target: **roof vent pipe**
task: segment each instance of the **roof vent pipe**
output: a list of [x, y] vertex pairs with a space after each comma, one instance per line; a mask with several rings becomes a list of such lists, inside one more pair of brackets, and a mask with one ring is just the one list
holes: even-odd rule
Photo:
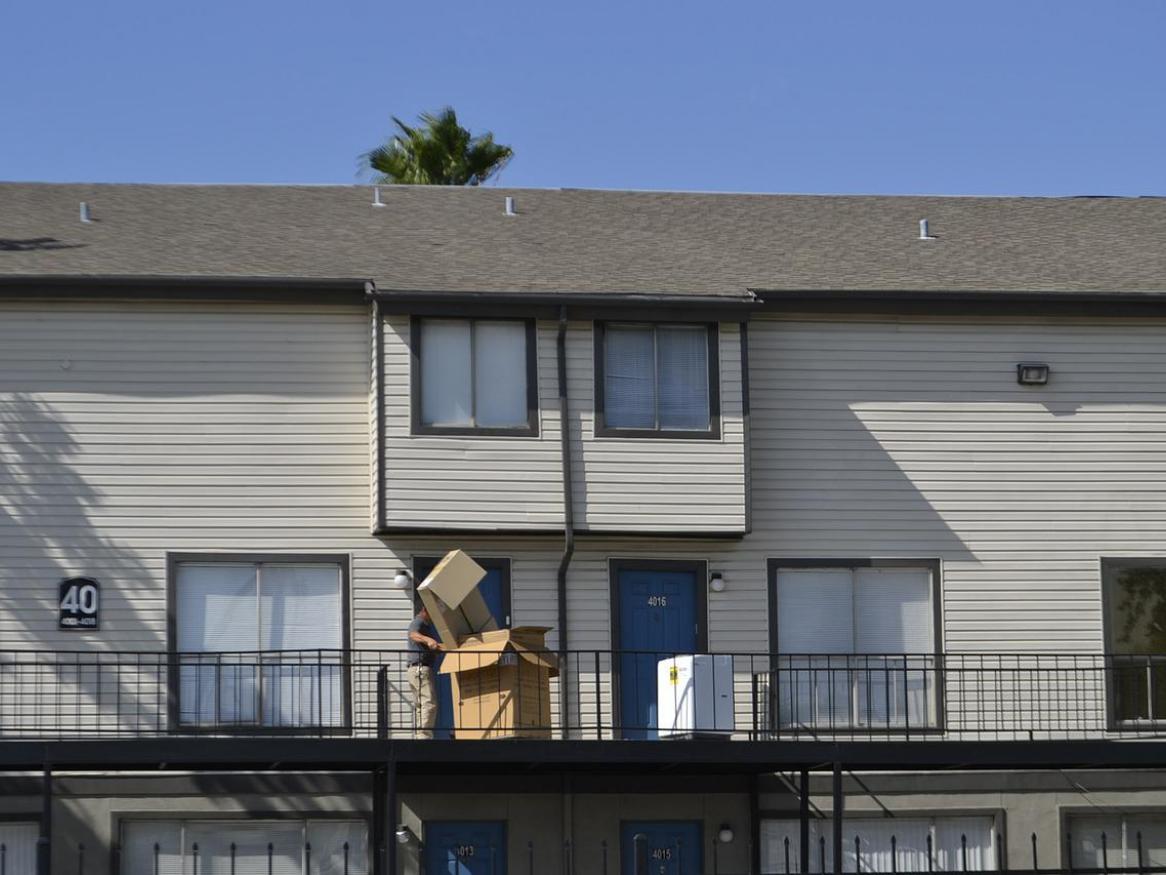
[[936, 240], [937, 238], [929, 233], [929, 223], [927, 219], [921, 219], [919, 222], [919, 240]]
[[382, 201], [379, 186], [374, 186], [374, 195], [372, 203], [372, 206], [377, 207], [384, 207], [385, 205]]
[[515, 207], [515, 198], [512, 196], [505, 196], [505, 216], [516, 216], [517, 214]]
[[83, 223], [91, 223], [92, 219], [91, 218], [90, 205], [86, 202], [80, 202], [80, 221]]

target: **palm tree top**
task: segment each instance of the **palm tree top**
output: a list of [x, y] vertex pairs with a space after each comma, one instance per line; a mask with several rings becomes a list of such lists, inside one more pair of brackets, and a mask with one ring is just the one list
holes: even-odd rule
[[398, 131], [385, 143], [365, 155], [369, 167], [378, 173], [377, 182], [402, 184], [475, 186], [482, 184], [501, 170], [513, 156], [513, 148], [495, 142], [492, 131], [475, 136], [460, 125], [453, 107], [445, 107], [438, 114], [422, 113], [416, 126], [409, 125], [396, 117], [391, 118]]

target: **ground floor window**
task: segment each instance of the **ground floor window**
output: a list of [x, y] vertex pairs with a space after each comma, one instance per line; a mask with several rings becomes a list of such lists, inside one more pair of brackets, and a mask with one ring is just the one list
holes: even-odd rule
[[9, 822], [0, 822], [0, 871], [7, 875], [34, 875], [37, 870], [37, 841], [39, 833], [38, 823], [32, 822]]
[[[993, 817], [988, 816], [922, 818], [898, 817], [847, 819], [843, 826], [843, 872], [865, 872], [987, 871], [996, 869], [996, 840]], [[762, 820], [762, 870], [767, 873], [801, 872], [799, 820]], [[810, 823], [810, 872], [833, 871], [833, 830], [831, 820], [814, 819]]]
[[1155, 813], [1069, 816], [1067, 823], [1072, 859], [1067, 862], [1071, 868], [1166, 867], [1166, 812]]
[[121, 875], [297, 875], [367, 875], [369, 868], [367, 824], [359, 820], [306, 820], [293, 818], [277, 820], [204, 820], [126, 821], [122, 828]]

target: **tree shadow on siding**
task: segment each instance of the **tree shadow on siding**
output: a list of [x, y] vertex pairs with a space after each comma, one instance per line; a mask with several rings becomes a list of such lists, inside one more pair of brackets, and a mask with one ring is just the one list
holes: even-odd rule
[[[0, 679], [13, 682], [0, 684], [0, 735], [40, 730], [48, 736], [102, 733], [165, 726], [165, 689], [159, 698], [157, 685], [167, 680], [161, 660], [166, 647], [164, 631], [164, 596], [138, 601], [157, 586], [153, 575], [134, 552], [101, 533], [94, 517], [104, 509], [105, 497], [77, 469], [80, 447], [63, 420], [46, 401], [24, 392], [0, 397], [0, 543], [5, 557], [0, 564], [0, 584], [6, 596], [0, 638]], [[58, 585], [65, 577], [91, 576], [101, 583], [100, 628], [95, 631], [59, 630]], [[151, 651], [158, 655], [111, 656], [130, 635], [134, 651]]]

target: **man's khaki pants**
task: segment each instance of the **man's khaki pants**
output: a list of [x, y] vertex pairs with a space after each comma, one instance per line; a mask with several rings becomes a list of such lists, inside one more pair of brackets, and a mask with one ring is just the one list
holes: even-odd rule
[[417, 665], [408, 668], [410, 683], [415, 706], [416, 737], [420, 739], [432, 739], [437, 716], [437, 703], [433, 667]]

